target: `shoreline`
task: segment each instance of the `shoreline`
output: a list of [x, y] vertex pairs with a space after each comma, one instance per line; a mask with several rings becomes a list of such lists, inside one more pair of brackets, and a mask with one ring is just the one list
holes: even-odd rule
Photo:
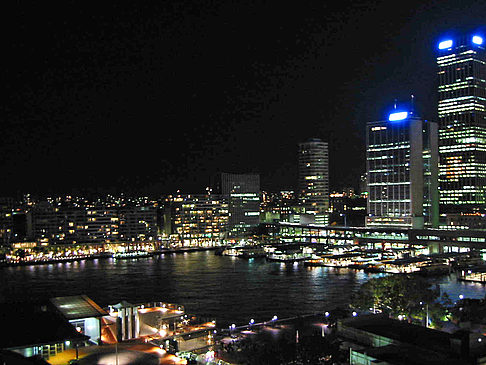
[[[0, 268], [11, 267], [37, 265], [44, 265], [68, 262], [76, 262], [85, 260], [106, 259], [113, 258], [113, 253], [104, 253], [100, 254], [96, 254], [83, 256], [69, 257], [54, 259], [26, 261], [12, 262], [0, 262]], [[119, 260], [134, 259], [152, 257], [165, 254], [176, 254], [190, 252], [209, 251], [218, 249], [221, 247], [218, 246], [214, 247], [188, 247], [160, 249], [156, 251], [144, 253], [143, 256], [135, 256], [119, 257], [115, 259]]]

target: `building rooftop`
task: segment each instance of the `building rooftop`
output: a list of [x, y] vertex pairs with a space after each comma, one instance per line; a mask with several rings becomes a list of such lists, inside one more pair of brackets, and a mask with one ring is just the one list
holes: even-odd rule
[[461, 358], [451, 357], [450, 353], [444, 352], [440, 353], [433, 351], [429, 351], [425, 349], [414, 346], [400, 345], [402, 346], [392, 345], [387, 345], [389, 346], [367, 348], [359, 351], [365, 353], [369, 356], [385, 362], [397, 365], [420, 365], [424, 364], [433, 365], [464, 365], [471, 363]]
[[9, 328], [1, 342], [0, 348], [7, 349], [20, 348], [46, 344], [57, 343], [68, 341], [83, 341], [88, 339], [88, 337], [77, 332], [73, 326], [56, 310], [47, 303], [34, 303], [17, 302], [13, 303], [4, 303], [0, 304], [0, 328]]
[[63, 314], [65, 318], [69, 320], [86, 318], [93, 317], [101, 317], [109, 314], [101, 308], [93, 301], [85, 295], [79, 295], [81, 296], [76, 296], [58, 297], [50, 299], [51, 303]]
[[343, 326], [354, 328], [388, 338], [407, 344], [413, 345], [431, 350], [448, 352], [450, 349], [450, 343], [451, 335], [445, 332], [411, 324], [404, 321], [390, 319], [384, 316], [374, 315], [358, 317], [348, 320], [342, 322]]

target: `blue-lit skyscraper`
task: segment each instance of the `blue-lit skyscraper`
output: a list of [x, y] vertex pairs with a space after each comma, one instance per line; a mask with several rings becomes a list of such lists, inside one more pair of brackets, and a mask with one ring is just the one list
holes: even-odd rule
[[437, 123], [426, 121], [414, 116], [411, 112], [398, 110], [390, 114], [388, 120], [367, 123], [367, 153], [366, 157], [368, 182], [368, 214], [365, 225], [370, 226], [416, 228], [420, 229], [425, 226], [434, 227], [438, 226], [438, 128]]
[[485, 209], [486, 199], [486, 56], [484, 35], [476, 34], [459, 36], [442, 39], [437, 45], [438, 85], [439, 148], [440, 162], [440, 171], [439, 176], [441, 213], [461, 213], [472, 212]]

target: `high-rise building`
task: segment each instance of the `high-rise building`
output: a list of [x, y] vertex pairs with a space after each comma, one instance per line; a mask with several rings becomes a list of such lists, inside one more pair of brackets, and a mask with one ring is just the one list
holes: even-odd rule
[[260, 183], [260, 178], [259, 174], [234, 174], [225, 172], [218, 174], [213, 184], [213, 192], [222, 195], [227, 199], [229, 212], [228, 232], [230, 237], [240, 237], [249, 233], [251, 229], [259, 225], [260, 221], [260, 202], [261, 198]]
[[186, 245], [193, 246], [202, 246], [213, 245], [222, 241], [225, 237], [227, 231], [228, 217], [228, 204], [226, 199], [222, 196], [218, 194], [178, 194], [167, 198], [165, 214], [164, 215], [166, 234]]
[[299, 199], [303, 213], [315, 215], [315, 222], [318, 224], [328, 224], [329, 194], [328, 143], [317, 139], [312, 139], [299, 144], [298, 164], [299, 172]]
[[367, 150], [368, 202], [368, 215], [366, 219], [366, 226], [381, 226], [419, 228], [426, 226], [436, 227], [438, 223], [438, 123], [423, 120], [414, 116], [412, 112], [402, 111], [397, 111], [389, 115], [388, 120], [384, 121], [371, 122], [367, 124]]
[[441, 213], [461, 213], [472, 212], [485, 209], [486, 199], [486, 53], [483, 35], [471, 34], [443, 39], [438, 45], [438, 96], [440, 173], [439, 173]]

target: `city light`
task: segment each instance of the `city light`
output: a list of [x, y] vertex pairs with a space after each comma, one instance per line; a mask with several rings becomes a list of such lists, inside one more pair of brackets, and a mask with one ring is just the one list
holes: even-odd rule
[[475, 44], [479, 45], [483, 44], [483, 38], [477, 35], [474, 35], [472, 38], [472, 42]]
[[453, 43], [453, 41], [451, 40], [446, 40], [441, 42], [440, 42], [438, 46], [438, 48], [442, 50], [443, 49], [447, 49], [452, 47]]
[[398, 121], [406, 119], [408, 116], [408, 112], [397, 112], [389, 114], [389, 116], [388, 120], [391, 121]]

